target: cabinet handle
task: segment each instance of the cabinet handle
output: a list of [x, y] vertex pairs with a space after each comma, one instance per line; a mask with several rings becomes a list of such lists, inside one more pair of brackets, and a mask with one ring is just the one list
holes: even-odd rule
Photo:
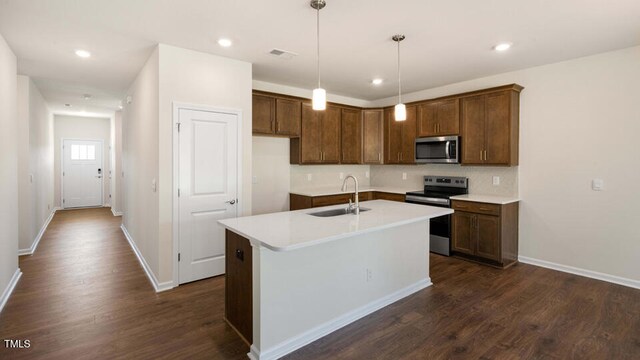
[[480, 159], [482, 162], [483, 158], [483, 150], [481, 150], [480, 153]]
[[481, 207], [480, 206], [479, 210], [484, 211], [490, 211], [490, 209], [489, 208]]
[[400, 153], [398, 153], [397, 155], [398, 163], [400, 160]]
[[401, 158], [399, 159], [403, 160], [403, 155], [405, 154], [401, 153], [400, 152]]
[[434, 133], [437, 133], [437, 124], [434, 124]]
[[488, 151], [484, 150], [484, 159], [486, 162], [487, 158], [487, 152]]
[[378, 160], [380, 163], [381, 159], [381, 154], [379, 151], [378, 156]]

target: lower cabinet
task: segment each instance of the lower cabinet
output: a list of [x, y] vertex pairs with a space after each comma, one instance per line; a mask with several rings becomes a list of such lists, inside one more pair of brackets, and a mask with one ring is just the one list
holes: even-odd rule
[[[353, 193], [346, 193], [344, 194], [340, 194], [320, 196], [314, 196], [314, 197], [295, 194], [290, 194], [290, 211], [296, 210], [333, 205], [347, 204], [350, 200], [355, 201]], [[365, 191], [367, 192], [359, 192], [359, 200], [360, 202], [379, 199], [404, 202], [405, 200], [405, 195], [392, 193]]]
[[247, 344], [251, 345], [253, 332], [252, 271], [252, 249], [249, 240], [227, 229], [226, 232], [225, 265], [226, 266], [225, 295], [225, 319], [238, 333]]
[[454, 210], [452, 225], [452, 250], [454, 255], [500, 267], [507, 267], [517, 262], [518, 246], [518, 218], [519, 202], [502, 205], [453, 200], [451, 205]]

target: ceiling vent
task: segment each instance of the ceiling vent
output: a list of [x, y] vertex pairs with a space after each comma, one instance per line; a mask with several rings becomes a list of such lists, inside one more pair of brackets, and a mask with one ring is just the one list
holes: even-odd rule
[[278, 58], [288, 60], [293, 58], [299, 54], [296, 54], [296, 53], [280, 49], [274, 48], [268, 53], [271, 55]]

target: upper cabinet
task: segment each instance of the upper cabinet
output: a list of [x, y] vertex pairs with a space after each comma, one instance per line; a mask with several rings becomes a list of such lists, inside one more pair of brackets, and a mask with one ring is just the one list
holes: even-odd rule
[[418, 112], [417, 127], [418, 137], [441, 136], [458, 135], [460, 131], [460, 101], [457, 97], [453, 99], [449, 99], [429, 101], [424, 103], [418, 104]]
[[415, 164], [415, 140], [417, 136], [416, 124], [417, 112], [417, 105], [410, 105], [406, 107], [407, 117], [406, 121], [395, 121], [393, 108], [388, 108], [384, 110], [385, 122], [384, 140], [385, 156], [384, 164]]
[[462, 156], [461, 163], [465, 165], [487, 165], [510, 166], [518, 165], [519, 119], [519, 95], [522, 87], [514, 84], [506, 87], [496, 88], [486, 92], [462, 98], [461, 137], [461, 152]]
[[362, 111], [354, 109], [341, 109], [341, 152], [340, 163], [345, 164], [358, 164], [362, 163]]
[[[362, 139], [363, 144], [362, 147], [362, 163], [367, 164], [383, 164], [383, 155], [384, 149], [383, 145], [384, 115], [382, 109], [362, 110], [362, 130], [363, 134]], [[343, 150], [345, 145], [343, 142]]]
[[302, 106], [302, 117], [301, 136], [298, 138], [292, 138], [290, 146], [290, 163], [295, 164], [336, 164], [340, 162], [340, 147], [341, 143], [340, 139], [341, 125], [341, 108], [328, 105], [325, 111], [314, 111], [310, 103], [304, 103]]
[[253, 107], [252, 111], [253, 117], [253, 134], [274, 135], [292, 137], [296, 137], [300, 136], [301, 106], [302, 104], [300, 100], [280, 97], [264, 94], [253, 94]]

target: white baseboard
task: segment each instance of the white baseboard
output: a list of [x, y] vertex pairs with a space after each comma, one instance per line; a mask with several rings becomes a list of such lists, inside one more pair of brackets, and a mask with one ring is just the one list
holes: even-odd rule
[[289, 339], [266, 350], [262, 351], [251, 345], [248, 357], [253, 360], [268, 360], [277, 359], [315, 341], [382, 308], [432, 285], [430, 278], [427, 278], [420, 281], [361, 307], [309, 330], [299, 335]]
[[640, 289], [640, 281], [616, 276], [612, 275], [565, 265], [527, 257], [519, 256], [518, 260], [523, 263], [529, 264], [555, 270], [568, 273], [604, 281], [621, 285], [638, 289]]
[[15, 288], [18, 282], [22, 275], [20, 268], [18, 268], [15, 272], [6, 288], [4, 290], [1, 297], [0, 298], [0, 311], [1, 313], [8, 300]]
[[169, 281], [161, 283], [159, 283], [153, 272], [132, 239], [123, 223], [121, 226], [120, 226], [126, 238], [139, 261], [156, 292], [160, 292], [172, 289], [173, 287], [173, 281]]
[[38, 234], [32, 244], [30, 248], [26, 249], [19, 249], [18, 254], [20, 256], [31, 255], [35, 252], [37, 247], [45, 232], [49, 224], [53, 218], [57, 210], [54, 208], [51, 212], [49, 216], [45, 221]]
[[112, 206], [111, 211], [113, 215], [113, 216], [117, 217], [118, 216], [122, 216], [123, 214], [123, 212], [117, 211], [116, 212]]

